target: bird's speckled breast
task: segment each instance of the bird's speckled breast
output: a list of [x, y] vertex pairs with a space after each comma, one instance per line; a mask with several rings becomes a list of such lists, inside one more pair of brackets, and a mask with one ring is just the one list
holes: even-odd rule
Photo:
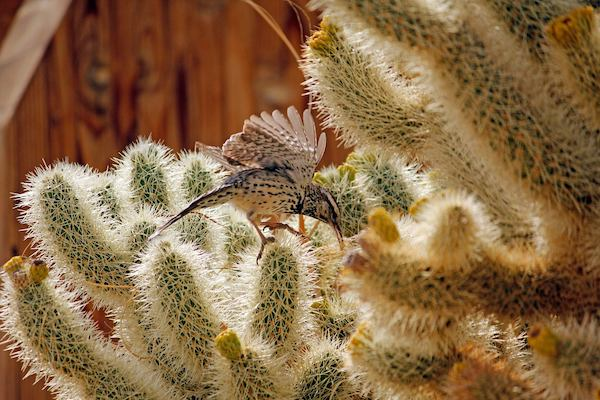
[[240, 172], [229, 178], [226, 183], [230, 183], [235, 189], [240, 191], [240, 195], [232, 198], [231, 202], [234, 206], [247, 213], [250, 212], [263, 215], [274, 214], [288, 214], [295, 213], [304, 195], [304, 188], [300, 186], [286, 175], [285, 171], [260, 169], [253, 169]]

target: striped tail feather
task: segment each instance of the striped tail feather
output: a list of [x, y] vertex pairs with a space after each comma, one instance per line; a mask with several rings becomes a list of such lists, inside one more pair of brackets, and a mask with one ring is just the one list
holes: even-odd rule
[[232, 197], [233, 191], [231, 186], [222, 186], [202, 195], [191, 201], [189, 205], [185, 207], [182, 211], [173, 216], [164, 224], [158, 228], [153, 234], [149, 236], [148, 241], [152, 240], [159, 236], [162, 232], [181, 219], [196, 209], [201, 209], [221, 205], [229, 201]]

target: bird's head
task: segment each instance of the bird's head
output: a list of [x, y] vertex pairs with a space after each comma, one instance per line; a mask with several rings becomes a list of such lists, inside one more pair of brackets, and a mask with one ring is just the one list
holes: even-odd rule
[[312, 184], [310, 189], [307, 193], [304, 204], [304, 210], [303, 214], [310, 216], [328, 224], [333, 228], [341, 247], [343, 243], [343, 238], [340, 223], [340, 211], [336, 201], [333, 196], [328, 190], [321, 186]]

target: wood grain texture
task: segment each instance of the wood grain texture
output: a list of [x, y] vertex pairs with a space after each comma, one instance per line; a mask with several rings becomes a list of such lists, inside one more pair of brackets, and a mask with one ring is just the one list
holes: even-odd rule
[[[33, 77], [15, 114], [0, 139], [0, 261], [22, 252], [26, 246], [10, 194], [22, 190], [20, 184], [36, 166], [62, 159], [88, 164], [99, 169], [106, 168], [114, 156], [138, 136], [151, 136], [176, 149], [192, 148], [196, 140], [219, 146], [232, 134], [240, 130], [244, 119], [252, 113], [295, 105], [301, 108], [306, 102], [301, 84], [303, 78], [295, 61], [281, 41], [250, 7], [237, 0], [74, 0]], [[30, 378], [23, 382], [19, 364], [0, 350], [0, 400], [39, 400], [53, 398]], [[275, 17], [295, 46], [300, 47], [301, 38], [296, 16], [283, 0], [260, 0], [261, 4]], [[5, 25], [20, 2], [16, 0], [0, 0], [0, 38]], [[336, 149], [331, 133], [325, 163], [342, 161], [347, 152]]]
[[25, 0], [19, 7], [12, 20], [9, 28], [0, 44], [0, 85], [3, 94], [0, 98], [0, 130], [3, 130], [12, 117], [17, 106], [50, 41], [57, 29], [71, 0], [55, 0], [51, 2], [35, 0]]

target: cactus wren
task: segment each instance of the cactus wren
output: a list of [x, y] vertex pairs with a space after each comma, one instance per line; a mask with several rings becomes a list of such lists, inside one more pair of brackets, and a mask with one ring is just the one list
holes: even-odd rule
[[[297, 233], [292, 227], [279, 221], [291, 214], [299, 214], [309, 216], [329, 224], [334, 230], [341, 246], [342, 238], [339, 222], [340, 215], [338, 206], [330, 192], [324, 188], [313, 183], [312, 178], [317, 165], [323, 155], [326, 144], [326, 136], [322, 132], [317, 143], [316, 126], [309, 110], [305, 110], [302, 118], [294, 106], [287, 109], [287, 119], [280, 111], [275, 111], [271, 114], [264, 112], [259, 117], [254, 115], [245, 121], [242, 132], [232, 135], [221, 148], [197, 144], [196, 149], [214, 159], [231, 174], [220, 186], [195, 199], [183, 210], [171, 218], [151, 236], [150, 240], [158, 235], [165, 229], [195, 209], [217, 206], [228, 202], [243, 211], [261, 239], [261, 247], [256, 261], [261, 258], [265, 244], [274, 241], [274, 237], [265, 237], [259, 225], [273, 229], [285, 229]], [[272, 218], [267, 222], [262, 222], [267, 217]]]

